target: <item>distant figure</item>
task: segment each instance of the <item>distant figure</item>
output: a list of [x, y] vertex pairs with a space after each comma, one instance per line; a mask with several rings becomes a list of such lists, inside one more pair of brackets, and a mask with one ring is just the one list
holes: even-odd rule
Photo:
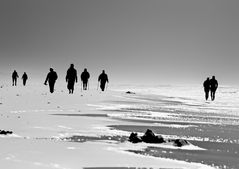
[[77, 84], [77, 72], [75, 68], [74, 69], [74, 64], [71, 64], [69, 69], [67, 71], [66, 78], [66, 82], [68, 82], [67, 87], [69, 91], [69, 94], [73, 94], [74, 90], [75, 81]]
[[19, 77], [17, 72], [16, 71], [15, 69], [14, 72], [12, 74], [12, 82], [13, 82], [12, 86], [16, 85], [15, 86], [18, 84], [17, 83], [17, 78]]
[[100, 82], [100, 87], [103, 92], [105, 90], [105, 86], [106, 82], [109, 83], [107, 73], [106, 75], [104, 70], [103, 70], [98, 79], [99, 84]]
[[47, 81], [49, 84], [50, 92], [53, 93], [54, 92], [54, 88], [55, 82], [56, 81], [58, 77], [57, 74], [53, 69], [54, 68], [50, 68], [50, 72], [48, 73], [44, 84], [47, 85]]
[[26, 84], [26, 80], [27, 82], [28, 77], [25, 71], [23, 75], [22, 76], [23, 84], [25, 87]]
[[87, 86], [90, 86], [88, 84], [88, 80], [90, 77], [90, 75], [86, 68], [85, 68], [81, 75], [81, 80], [83, 84], [83, 90], [87, 90]]
[[210, 80], [208, 77], [204, 82], [203, 84], [204, 88], [205, 95], [205, 99], [208, 100], [210, 88]]
[[218, 87], [218, 83], [216, 79], [215, 80], [215, 76], [212, 76], [212, 80], [211, 78], [210, 83], [211, 97], [212, 102], [215, 98], [215, 94]]

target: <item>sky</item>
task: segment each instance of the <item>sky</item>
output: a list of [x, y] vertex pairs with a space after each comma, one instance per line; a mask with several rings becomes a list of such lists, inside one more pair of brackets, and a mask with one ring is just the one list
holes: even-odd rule
[[74, 63], [79, 75], [86, 67], [90, 73], [92, 81], [96, 81], [103, 68], [108, 75], [111, 83], [139, 84], [155, 84], [202, 83], [209, 76], [215, 75], [220, 84], [238, 84], [239, 60], [239, 0], [233, 0], [127, 0], [4, 0], [0, 0], [0, 77], [10, 78], [14, 68], [21, 76], [25, 70], [30, 78], [44, 81], [50, 67], [54, 68], [60, 79], [64, 79], [70, 64]]

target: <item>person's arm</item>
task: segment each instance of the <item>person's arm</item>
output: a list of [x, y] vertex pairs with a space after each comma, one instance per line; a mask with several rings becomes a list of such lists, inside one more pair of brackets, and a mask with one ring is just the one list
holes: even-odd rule
[[106, 79], [107, 83], [109, 83], [108, 76], [106, 74]]
[[82, 71], [80, 78], [81, 76], [81, 81], [83, 81], [83, 73]]
[[76, 70], [76, 74], [75, 77], [76, 75], [75, 80], [77, 84], [78, 81], [77, 72]]
[[47, 85], [47, 81], [49, 80], [49, 74], [48, 74], [45, 80], [44, 84]]

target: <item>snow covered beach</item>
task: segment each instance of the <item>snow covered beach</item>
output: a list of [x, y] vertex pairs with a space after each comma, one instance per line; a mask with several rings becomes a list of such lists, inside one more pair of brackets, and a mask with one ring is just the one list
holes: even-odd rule
[[[93, 89], [82, 92], [77, 88], [75, 94], [69, 95], [64, 84], [56, 87], [56, 92], [52, 94], [48, 93], [48, 88], [42, 85], [30, 85], [25, 87], [19, 86], [15, 87], [9, 86], [3, 86], [0, 90], [1, 94], [0, 117], [0, 129], [14, 131], [11, 135], [0, 135], [0, 163], [3, 168], [12, 169], [18, 168], [27, 169], [65, 169], [117, 167], [122, 168], [138, 167], [155, 168], [184, 168], [188, 169], [209, 168], [239, 168], [237, 163], [239, 147], [239, 134], [238, 130], [239, 118], [237, 114], [239, 107], [236, 105], [238, 90], [225, 88], [219, 90], [215, 102], [205, 102], [200, 90], [165, 87], [133, 89], [136, 94], [124, 94], [129, 87], [108, 91], [103, 93]], [[162, 135], [166, 138], [181, 138], [189, 140], [192, 145], [180, 148], [165, 144], [147, 144], [143, 143], [133, 144], [127, 141], [127, 137], [133, 132], [144, 133], [148, 128], [157, 134]], [[231, 100], [227, 95], [235, 99]]]

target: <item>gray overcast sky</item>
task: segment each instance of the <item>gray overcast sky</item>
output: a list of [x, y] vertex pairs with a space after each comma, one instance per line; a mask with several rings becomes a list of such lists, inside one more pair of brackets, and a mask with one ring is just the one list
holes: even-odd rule
[[110, 80], [115, 82], [148, 84], [149, 83], [201, 83], [208, 76], [215, 75], [219, 82], [227, 84], [239, 84], [238, 72], [239, 54], [239, 0], [233, 0], [118, 0], [0, 0], [0, 7], [0, 69], [1, 75], [11, 74], [15, 68], [21, 75], [25, 71], [35, 77], [44, 78], [50, 66], [54, 68], [63, 79], [70, 63], [74, 63], [79, 73], [87, 67], [93, 77], [92, 81], [96, 79], [101, 70], [105, 69], [109, 76]]

